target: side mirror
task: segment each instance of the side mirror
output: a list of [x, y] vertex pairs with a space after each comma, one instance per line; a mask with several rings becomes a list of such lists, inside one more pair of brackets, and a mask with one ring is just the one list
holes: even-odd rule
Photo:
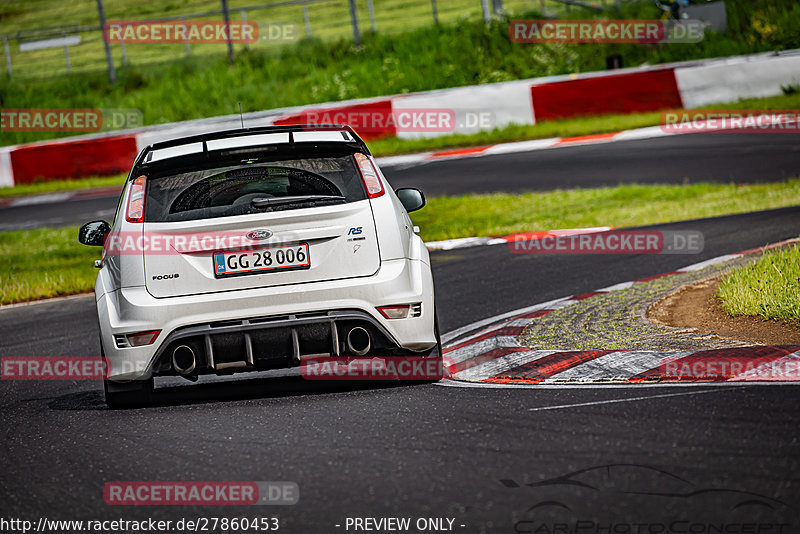
[[395, 192], [408, 213], [421, 209], [427, 204], [423, 193], [419, 190], [415, 188], [399, 188]]
[[111, 230], [111, 226], [106, 222], [101, 220], [85, 223], [79, 230], [78, 241], [84, 245], [95, 246], [103, 246], [107, 235]]

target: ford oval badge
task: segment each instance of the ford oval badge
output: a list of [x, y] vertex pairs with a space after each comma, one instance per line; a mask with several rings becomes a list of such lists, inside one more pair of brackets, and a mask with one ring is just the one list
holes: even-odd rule
[[259, 230], [254, 230], [246, 234], [246, 237], [250, 240], [255, 241], [259, 241], [264, 240], [269, 238], [273, 235], [273, 231], [262, 229], [257, 229]]

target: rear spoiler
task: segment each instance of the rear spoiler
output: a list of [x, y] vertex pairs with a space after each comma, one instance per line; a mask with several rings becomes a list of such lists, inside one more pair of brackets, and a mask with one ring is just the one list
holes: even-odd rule
[[359, 152], [370, 155], [368, 147], [349, 125], [341, 125], [293, 125], [238, 129], [210, 133], [176, 139], [152, 144], [144, 148], [137, 157], [128, 179], [131, 179], [157, 167], [159, 171], [196, 166], [205, 166], [228, 158], [239, 159], [244, 155], [268, 152], [279, 156], [283, 151], [288, 155], [317, 150], [345, 151], [354, 153]]

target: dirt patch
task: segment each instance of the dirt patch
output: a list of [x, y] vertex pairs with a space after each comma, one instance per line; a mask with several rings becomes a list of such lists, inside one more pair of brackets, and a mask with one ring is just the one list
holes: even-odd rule
[[686, 332], [693, 332], [763, 345], [787, 345], [800, 344], [800, 329], [774, 320], [766, 320], [756, 317], [730, 317], [722, 310], [721, 305], [715, 295], [720, 278], [716, 277], [689, 284], [659, 300], [648, 309], [647, 319], [656, 324], [686, 329]]

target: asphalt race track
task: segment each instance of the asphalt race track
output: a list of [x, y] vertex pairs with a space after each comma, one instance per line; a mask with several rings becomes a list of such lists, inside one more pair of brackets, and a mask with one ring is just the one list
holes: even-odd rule
[[[347, 517], [452, 517], [454, 532], [552, 532], [534, 529], [548, 508], [588, 522], [580, 532], [658, 532], [663, 523], [677, 521], [675, 531], [702, 532], [709, 516], [734, 528], [748, 522], [762, 525], [760, 532], [800, 533], [800, 428], [800, 389], [790, 385], [622, 387], [506, 388], [447, 387], [443, 385], [326, 385], [295, 378], [242, 378], [232, 381], [171, 382], [158, 390], [156, 407], [118, 412], [105, 409], [99, 383], [5, 381], [1, 383], [3, 432], [0, 495], [3, 517], [66, 519], [170, 519], [208, 517], [279, 517], [282, 532], [345, 532]], [[504, 244], [432, 254], [442, 332], [519, 307], [669, 271], [707, 259], [800, 235], [800, 206], [784, 209], [664, 225], [655, 228], [703, 231], [706, 249], [699, 255], [552, 256], [512, 254]], [[92, 356], [99, 354], [92, 296], [0, 309], [0, 355]], [[115, 507], [104, 504], [103, 487], [107, 481], [296, 481], [301, 499], [295, 506], [213, 507]], [[549, 175], [539, 164], [571, 151], [573, 170], [585, 167], [590, 154], [609, 158], [608, 169], [593, 163], [601, 179], [631, 180], [640, 156], [611, 170], [611, 154], [625, 143], [508, 156], [502, 167], [508, 175], [519, 165]], [[758, 145], [750, 155], [764, 180], [798, 174], [797, 140], [781, 134], [783, 149]], [[476, 184], [489, 157], [474, 161], [431, 164], [413, 169], [423, 177], [421, 186], [460, 179]], [[728, 156], [706, 164], [718, 180], [753, 179], [744, 162], [746, 136], [736, 134], [742, 146], [728, 145]], [[657, 142], [639, 176], [671, 171], [655, 154], [675, 139], [701, 136], [678, 136]], [[703, 151], [673, 148], [663, 159], [686, 163], [686, 173], [700, 171], [688, 158]], [[401, 186], [407, 170], [399, 173], [392, 185]]]
[[[493, 192], [516, 192], [562, 188], [611, 186], [630, 182], [643, 183], [730, 182], [743, 183], [775, 181], [800, 175], [800, 135], [789, 133], [710, 133], [678, 135], [668, 137], [556, 148], [530, 152], [431, 162], [410, 167], [388, 167], [384, 171], [394, 187], [419, 187], [429, 196]], [[52, 202], [12, 207], [0, 207], [0, 231], [57, 226], [78, 225], [89, 220], [112, 218], [119, 194], [63, 202]]]
[[800, 175], [800, 135], [783, 133], [771, 134], [710, 133], [678, 135], [668, 137], [573, 146], [529, 152], [436, 162], [403, 170], [397, 169], [387, 174], [395, 187], [416, 185], [432, 196], [459, 193], [514, 192], [562, 188], [611, 186], [633, 182], [647, 184], [708, 182], [741, 183], [776, 181]]

